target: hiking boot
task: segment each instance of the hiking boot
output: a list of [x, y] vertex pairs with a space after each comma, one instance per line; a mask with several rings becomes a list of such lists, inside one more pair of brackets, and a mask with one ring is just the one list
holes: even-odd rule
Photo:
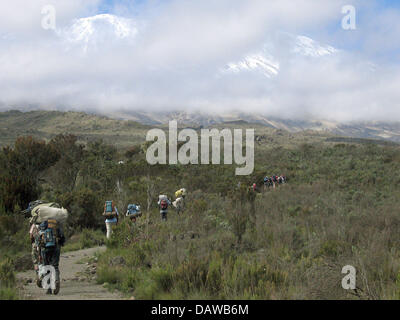
[[36, 275], [36, 283], [39, 288], [43, 288], [42, 285], [42, 283], [44, 276], [39, 274], [39, 272], [37, 272]]
[[42, 288], [42, 280], [39, 276], [38, 274], [36, 278], [36, 283], [39, 288]]
[[56, 283], [56, 287], [53, 292], [54, 295], [57, 295], [59, 293], [60, 289], [60, 283], [58, 280]]
[[52, 290], [50, 287], [46, 292], [46, 294], [52, 294]]

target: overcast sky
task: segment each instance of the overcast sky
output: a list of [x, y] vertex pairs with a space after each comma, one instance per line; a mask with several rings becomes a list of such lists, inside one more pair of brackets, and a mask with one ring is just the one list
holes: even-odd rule
[[[216, 112], [234, 110], [251, 111], [288, 118], [314, 118], [340, 120], [400, 120], [400, 1], [388, 0], [240, 0], [144, 0], [136, 1], [120, 0], [14, 0], [0, 2], [0, 110], [34, 108], [107, 112], [141, 110], [180, 110]], [[267, 78], [259, 69], [227, 72], [227, 65], [231, 63], [238, 65], [248, 56], [261, 55], [278, 65], [278, 74]], [[296, 40], [299, 35], [312, 39], [318, 48], [335, 48], [334, 53], [315, 56], [296, 51]], [[342, 6], [350, 4], [356, 8], [356, 30], [342, 29]], [[44, 29], [42, 8], [49, 3], [55, 7], [56, 29]], [[86, 19], [100, 14], [113, 15], [101, 21]]]

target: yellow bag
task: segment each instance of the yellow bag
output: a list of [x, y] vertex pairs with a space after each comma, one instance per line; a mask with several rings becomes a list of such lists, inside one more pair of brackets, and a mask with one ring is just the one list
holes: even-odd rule
[[181, 189], [175, 192], [175, 197], [178, 198], [186, 195], [186, 189], [184, 188]]
[[175, 196], [176, 198], [180, 197], [182, 193], [181, 190], [179, 190], [175, 192]]

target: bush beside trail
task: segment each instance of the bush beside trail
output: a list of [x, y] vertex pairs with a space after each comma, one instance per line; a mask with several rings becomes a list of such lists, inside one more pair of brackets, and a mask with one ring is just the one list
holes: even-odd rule
[[0, 262], [0, 300], [14, 300], [18, 299], [17, 291], [15, 287], [16, 281], [13, 264], [10, 258], [3, 258]]
[[[222, 208], [230, 208], [229, 199], [225, 204], [210, 198], [204, 211], [188, 212], [183, 217], [171, 216], [167, 223], [158, 222], [158, 213], [154, 210], [149, 226], [143, 220], [133, 227], [127, 220], [120, 224], [108, 244], [108, 249], [99, 259], [98, 280], [139, 299], [358, 299], [398, 299], [400, 292], [399, 280], [400, 258], [396, 253], [400, 240], [399, 232], [400, 220], [398, 213], [390, 209], [398, 205], [398, 198], [392, 197], [380, 208], [368, 206], [370, 194], [363, 195], [355, 204], [354, 211], [349, 211], [344, 200], [347, 192], [339, 191], [332, 193], [327, 192], [332, 186], [321, 181], [310, 185], [286, 186], [277, 192], [266, 193], [256, 199], [254, 221], [248, 218], [244, 225], [244, 230], [237, 230], [231, 216]], [[358, 292], [346, 291], [341, 288], [342, 267], [348, 264], [355, 266], [358, 273]], [[236, 215], [251, 216], [251, 206], [243, 206], [234, 210]]]

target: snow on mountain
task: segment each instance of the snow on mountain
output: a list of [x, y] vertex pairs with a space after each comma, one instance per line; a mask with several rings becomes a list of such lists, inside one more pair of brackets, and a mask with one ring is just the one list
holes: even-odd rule
[[262, 52], [246, 56], [243, 60], [237, 63], [228, 63], [224, 71], [227, 72], [239, 73], [241, 71], [259, 71], [267, 77], [270, 78], [277, 75], [279, 71], [279, 66], [280, 68], [279, 62], [275, 61], [272, 57], [267, 54]]
[[[101, 48], [102, 45], [117, 41], [123, 44], [129, 44], [135, 38], [139, 31], [135, 22], [131, 19], [125, 18], [110, 14], [100, 14], [94, 16], [77, 19], [68, 27], [58, 32], [59, 36], [70, 44], [82, 46], [84, 51]], [[225, 74], [229, 73], [238, 74], [241, 72], [259, 72], [268, 78], [272, 78], [278, 75], [282, 61], [279, 61], [279, 53], [270, 51], [278, 44], [271, 41], [264, 44], [263, 48], [257, 52], [251, 53], [243, 57], [240, 61], [227, 63], [219, 73]], [[323, 45], [312, 39], [302, 35], [296, 36], [285, 32], [281, 32], [276, 42], [282, 42], [277, 46], [282, 46], [291, 54], [315, 58], [332, 55], [338, 52], [338, 50], [328, 45]]]
[[120, 41], [128, 42], [134, 38], [138, 32], [138, 30], [133, 20], [109, 14], [100, 14], [94, 16], [78, 19], [74, 21], [72, 25], [62, 30], [59, 35], [70, 43], [75, 44], [82, 45], [85, 52], [91, 48], [96, 48], [100, 45], [111, 42]]
[[[271, 78], [278, 75], [281, 63], [267, 48], [274, 47], [274, 43], [269, 43], [264, 45], [264, 49], [258, 53], [246, 55], [243, 59], [238, 62], [229, 62], [222, 71], [222, 73], [232, 73], [237, 74], [241, 72], [249, 72], [247, 71], [259, 72], [268, 78]], [[317, 41], [305, 36], [295, 36], [285, 33], [281, 33], [281, 39], [284, 44], [283, 46], [288, 48], [289, 54], [293, 54], [297, 56], [302, 56], [316, 58], [335, 54], [339, 51], [331, 46], [319, 44]]]
[[338, 52], [338, 50], [330, 46], [326, 45], [321, 45], [317, 42], [310, 38], [303, 36], [297, 36], [295, 41], [295, 45], [293, 49], [293, 52], [304, 56], [315, 57], [320, 57], [328, 55], [331, 55], [337, 52]]

